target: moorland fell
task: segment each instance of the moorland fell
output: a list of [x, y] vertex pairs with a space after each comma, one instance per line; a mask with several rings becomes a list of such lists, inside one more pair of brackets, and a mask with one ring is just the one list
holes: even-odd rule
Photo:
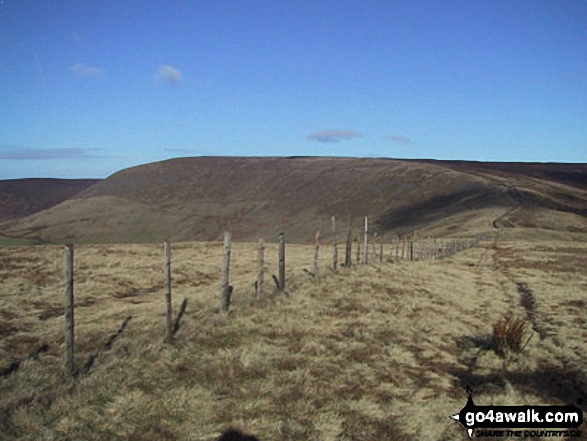
[[[14, 241], [54, 242], [33, 246], [0, 246], [0, 434], [7, 440], [115, 439], [214, 440], [230, 426], [265, 440], [461, 440], [467, 437], [463, 427], [448, 417], [465, 406], [469, 386], [478, 405], [572, 404], [587, 411], [587, 234], [585, 164], [505, 164], [324, 158], [195, 158], [167, 161], [121, 171], [48, 209], [1, 224], [1, 231]], [[360, 234], [362, 216], [369, 215], [374, 232], [385, 233], [384, 259], [332, 270], [329, 234], [330, 215], [340, 216], [344, 237], [348, 213], [353, 214], [355, 233]], [[481, 238], [476, 246], [444, 259], [407, 261], [395, 257], [390, 235], [411, 233], [415, 228], [420, 236]], [[58, 242], [75, 241], [76, 377], [66, 377], [63, 364], [63, 249]], [[160, 242], [166, 234], [172, 238], [172, 286], [174, 319], [181, 315], [172, 344], [165, 344], [163, 247]], [[223, 230], [234, 232], [230, 275], [234, 298], [227, 316], [218, 315]], [[495, 333], [508, 316], [523, 322], [520, 351], [501, 347]], [[270, 275], [277, 272], [277, 246], [271, 239], [281, 231], [288, 237], [286, 259], [287, 289], [282, 292], [271, 284]], [[258, 268], [256, 239], [266, 236], [266, 296], [256, 300], [254, 286]], [[317, 228], [323, 231], [318, 277], [311, 275], [315, 249], [310, 243]]]
[[374, 230], [388, 234], [404, 234], [416, 229], [433, 236], [483, 233], [492, 227], [486, 224], [496, 219], [496, 225], [553, 229], [559, 231], [587, 231], [587, 164], [539, 164], [306, 157], [282, 158], [195, 157], [175, 159], [124, 169], [84, 189], [61, 203], [32, 214], [23, 209], [23, 216], [0, 224], [0, 234], [42, 241], [100, 243], [156, 242], [168, 237], [174, 241], [218, 239], [229, 228], [236, 240], [255, 240], [261, 235], [270, 239], [287, 230], [289, 242], [310, 242], [316, 230], [328, 231], [330, 216], [335, 215], [345, 221], [350, 213], [355, 220], [355, 231], [360, 233], [362, 216], [369, 216]]

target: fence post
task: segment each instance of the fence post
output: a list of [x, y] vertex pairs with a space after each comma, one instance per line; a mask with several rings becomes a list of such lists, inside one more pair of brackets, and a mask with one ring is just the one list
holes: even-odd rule
[[338, 256], [337, 248], [336, 227], [336, 217], [332, 215], [331, 220], [331, 225], [332, 247], [332, 262], [333, 270], [337, 272]]
[[173, 329], [172, 308], [171, 285], [171, 252], [169, 240], [165, 238], [164, 245], [164, 271], [165, 283], [164, 281], [165, 289], [165, 303], [166, 307], [165, 311], [166, 315], [166, 324], [165, 343], [171, 343], [173, 339]]
[[373, 262], [375, 262], [377, 257], [377, 253], [376, 249], [377, 245], [377, 234], [375, 231], [373, 234], [372, 254], [372, 258]]
[[357, 242], [356, 259], [356, 265], [359, 265], [360, 263], [360, 235], [361, 234], [357, 235]]
[[285, 288], [285, 282], [286, 284], [285, 275], [285, 241], [284, 234], [280, 232], [279, 239], [279, 288], [282, 292]]
[[319, 259], [320, 238], [320, 234], [317, 230], [315, 237], [315, 243], [314, 264], [314, 275], [317, 279], [318, 276], [319, 270], [318, 258]]
[[395, 247], [395, 259], [398, 260], [399, 260], [399, 235], [394, 235]]
[[380, 240], [380, 256], [379, 254], [380, 263], [384, 262], [383, 261], [384, 245], [384, 234], [382, 234]]
[[364, 238], [364, 251], [363, 264], [367, 265], [368, 261], [368, 218], [369, 217], [365, 216]]
[[231, 234], [225, 231], [224, 236], [222, 270], [221, 280], [220, 303], [220, 314], [224, 315], [227, 314], [230, 304], [230, 299], [232, 292], [232, 288], [229, 284], [230, 256], [231, 258]]
[[352, 265], [352, 216], [353, 215], [349, 214], [348, 219], [348, 228], [346, 245], [345, 256], [345, 267], [350, 268]]
[[257, 283], [256, 298], [259, 299], [264, 296], [264, 256], [265, 246], [263, 238], [260, 238], [258, 245], [258, 265], [259, 263]]
[[75, 374], [74, 351], [74, 244], [69, 244], [65, 246], [65, 255], [64, 259], [65, 267], [65, 272], [64, 276], [65, 280], [64, 312], [65, 320], [65, 368], [67, 376], [72, 376]]

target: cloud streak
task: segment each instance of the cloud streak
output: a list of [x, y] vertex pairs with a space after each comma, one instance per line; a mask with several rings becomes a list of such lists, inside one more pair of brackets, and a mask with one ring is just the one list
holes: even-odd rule
[[100, 78], [105, 76], [105, 70], [91, 66], [81, 63], [75, 63], [71, 68], [72, 73], [76, 76], [80, 78]]
[[407, 137], [400, 135], [393, 135], [385, 137], [385, 139], [391, 140], [397, 143], [405, 145], [412, 145], [413, 141], [408, 137]]
[[351, 130], [332, 129], [322, 131], [314, 132], [306, 136], [306, 140], [315, 140], [322, 143], [334, 143], [344, 139], [348, 140], [355, 138], [360, 138], [363, 136], [361, 133]]
[[176, 68], [169, 65], [162, 65], [157, 69], [156, 80], [157, 83], [165, 83], [169, 84], [174, 87], [178, 87], [181, 81], [182, 75], [180, 70]]
[[78, 148], [58, 148], [34, 149], [21, 148], [10, 146], [0, 146], [0, 160], [12, 160], [16, 161], [37, 160], [51, 160], [74, 159], [82, 159], [94, 157], [96, 155], [88, 154], [86, 150]]

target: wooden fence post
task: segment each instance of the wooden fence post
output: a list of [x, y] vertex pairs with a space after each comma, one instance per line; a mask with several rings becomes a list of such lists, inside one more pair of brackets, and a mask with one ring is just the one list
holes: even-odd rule
[[319, 231], [317, 231], [315, 237], [315, 243], [314, 264], [314, 275], [317, 279], [318, 276], [319, 270], [319, 262], [318, 264], [319, 257], [320, 239], [320, 235]]
[[171, 343], [173, 339], [173, 327], [172, 308], [171, 285], [171, 252], [169, 240], [165, 238], [164, 247], [164, 274], [165, 280], [164, 284], [165, 288], [165, 303], [166, 307], [165, 311], [166, 317], [166, 324], [165, 343]]
[[394, 235], [395, 247], [395, 259], [398, 260], [399, 260], [399, 235]]
[[285, 288], [286, 281], [285, 276], [285, 241], [284, 234], [280, 232], [279, 239], [279, 288], [282, 292]]
[[264, 256], [265, 246], [263, 238], [260, 238], [258, 245], [258, 265], [259, 263], [258, 272], [256, 298], [259, 299], [264, 296]]
[[369, 242], [368, 233], [368, 218], [369, 217], [365, 216], [364, 238], [364, 251], [363, 264], [367, 265], [368, 261], [368, 240]]
[[338, 257], [337, 245], [336, 230], [336, 217], [332, 215], [331, 220], [331, 225], [332, 247], [332, 266], [334, 271], [337, 271]]
[[356, 265], [359, 265], [360, 263], [360, 235], [358, 235], [357, 238], [357, 242], [356, 259]]
[[224, 236], [222, 270], [221, 280], [220, 303], [220, 314], [227, 315], [230, 304], [230, 299], [232, 292], [232, 288], [229, 284], [230, 259], [231, 255], [231, 234], [225, 231]]
[[345, 267], [350, 268], [352, 265], [352, 216], [353, 215], [349, 214], [348, 219], [348, 228], [346, 245], [345, 256]]
[[373, 262], [375, 262], [377, 257], [377, 253], [376, 249], [377, 245], [377, 232], [374, 232], [373, 235], [372, 254], [372, 258]]
[[65, 255], [64, 259], [65, 267], [64, 275], [65, 281], [64, 285], [65, 289], [64, 307], [65, 325], [65, 368], [67, 376], [72, 376], [75, 374], [74, 351], [74, 244], [69, 244], [65, 246]]
[[379, 256], [380, 262], [381, 264], [383, 262], [384, 246], [384, 234], [382, 234], [380, 240], [380, 252]]

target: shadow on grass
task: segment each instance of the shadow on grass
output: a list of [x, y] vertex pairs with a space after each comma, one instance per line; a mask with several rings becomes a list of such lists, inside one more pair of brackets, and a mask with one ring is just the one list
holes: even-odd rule
[[259, 441], [259, 439], [252, 435], [248, 435], [238, 430], [234, 429], [229, 429], [222, 434], [218, 440], [219, 441]]
[[[477, 393], [494, 393], [496, 387], [502, 389], [506, 387], [506, 380], [518, 390], [541, 397], [545, 403], [554, 404], [558, 402], [580, 407], [583, 411], [587, 411], [587, 379], [583, 373], [575, 369], [552, 366], [545, 366], [531, 373], [511, 372], [499, 372], [483, 375], [474, 374], [469, 370], [462, 369], [448, 372], [458, 378], [458, 385], [464, 390], [468, 385]], [[518, 403], [521, 405], [538, 403]]]

